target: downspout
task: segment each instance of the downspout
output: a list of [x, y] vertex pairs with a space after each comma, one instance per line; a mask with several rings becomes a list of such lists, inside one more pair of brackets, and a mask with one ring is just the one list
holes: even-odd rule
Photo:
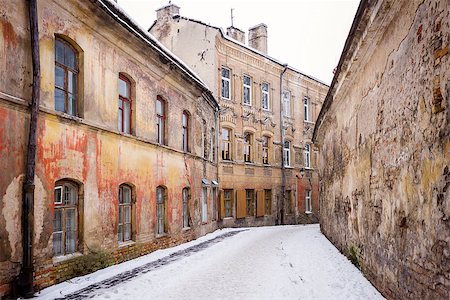
[[278, 208], [278, 212], [279, 216], [277, 224], [282, 226], [284, 223], [284, 205], [285, 201], [286, 183], [286, 178], [284, 160], [285, 160], [284, 153], [285, 134], [284, 133], [284, 121], [283, 116], [284, 118], [283, 95], [283, 77], [285, 72], [287, 71], [288, 65], [284, 64], [283, 66], [284, 68], [280, 75], [280, 123], [281, 145], [281, 180], [282, 178], [281, 185], [281, 199], [279, 199]]
[[37, 9], [37, 0], [29, 0], [29, 9], [30, 29], [32, 56], [33, 75], [32, 96], [30, 118], [30, 123], [27, 152], [25, 180], [23, 185], [22, 202], [22, 236], [23, 258], [22, 264], [19, 276], [18, 286], [18, 290], [21, 295], [26, 298], [31, 298], [34, 292], [33, 287], [33, 252], [34, 202], [34, 195], [35, 185], [34, 185], [37, 132], [37, 124], [40, 101], [40, 70], [39, 37]]
[[219, 172], [219, 154], [218, 150], [219, 126], [219, 109], [220, 108], [216, 107], [215, 112], [215, 142], [214, 149], [215, 153], [214, 158], [215, 156], [216, 170], [216, 178], [219, 184], [218, 188], [217, 186], [216, 199], [213, 200], [216, 201], [216, 215], [218, 220], [222, 219], [221, 212], [220, 201], [217, 199], [220, 199], [220, 192], [219, 185], [220, 187]]

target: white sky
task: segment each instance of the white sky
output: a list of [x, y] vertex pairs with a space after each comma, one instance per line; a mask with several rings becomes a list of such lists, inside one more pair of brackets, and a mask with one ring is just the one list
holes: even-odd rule
[[[337, 65], [360, 0], [235, 0], [171, 0], [175, 4], [180, 6], [180, 15], [199, 20], [224, 29], [231, 25], [230, 10], [234, 7], [234, 26], [246, 32], [251, 27], [260, 23], [265, 23], [268, 27], [268, 54], [273, 57], [325, 82], [330, 84], [333, 77], [332, 71]], [[168, 4], [169, 0], [118, 0], [119, 5], [123, 7], [128, 14], [143, 27], [148, 29], [156, 18], [156, 9]]]

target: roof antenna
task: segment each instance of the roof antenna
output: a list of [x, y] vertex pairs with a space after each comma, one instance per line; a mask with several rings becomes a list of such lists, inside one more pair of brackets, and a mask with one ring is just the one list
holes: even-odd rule
[[234, 27], [233, 20], [234, 20], [233, 11], [235, 9], [231, 8], [231, 27]]

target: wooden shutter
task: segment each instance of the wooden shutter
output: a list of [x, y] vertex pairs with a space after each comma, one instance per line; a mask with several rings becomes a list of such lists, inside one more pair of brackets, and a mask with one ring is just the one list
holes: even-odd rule
[[246, 205], [245, 190], [238, 190], [237, 193], [237, 212], [236, 217], [239, 218], [245, 218], [246, 214]]
[[219, 213], [220, 211], [219, 219], [223, 219], [225, 216], [225, 209], [224, 196], [224, 192], [222, 189], [220, 192], [220, 206]]
[[264, 191], [262, 190], [258, 190], [260, 191], [257, 191], [257, 200], [256, 204], [257, 208], [256, 216], [259, 217], [264, 216], [265, 209], [264, 196]]

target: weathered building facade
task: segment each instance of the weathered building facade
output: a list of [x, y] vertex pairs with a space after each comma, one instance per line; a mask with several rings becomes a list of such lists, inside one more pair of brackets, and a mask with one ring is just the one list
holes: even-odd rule
[[157, 10], [157, 19], [151, 27], [150, 32], [163, 44], [189, 65], [205, 81], [219, 101], [220, 108], [219, 131], [219, 177], [220, 195], [218, 204], [221, 222], [221, 226], [246, 226], [278, 224], [291, 224], [316, 221], [318, 213], [318, 176], [315, 170], [316, 166], [317, 151], [311, 141], [314, 124], [319, 112], [328, 88], [326, 84], [276, 60], [267, 55], [267, 26], [263, 23], [249, 29], [249, 45], [245, 45], [245, 33], [238, 28], [229, 27], [226, 33], [220, 28], [195, 20], [180, 16], [178, 6], [170, 4]]
[[332, 83], [315, 128], [314, 139], [320, 149], [320, 206], [322, 231], [340, 250], [349, 255], [378, 289], [387, 297], [393, 299], [449, 299], [450, 295], [450, 115], [450, 7], [449, 0], [411, 1], [393, 1], [379, 0], [361, 2]]
[[[209, 89], [192, 71], [131, 20], [113, 2], [105, 0], [73, 1], [40, 0], [37, 5], [41, 74], [39, 82], [41, 103], [38, 114], [35, 174], [33, 233], [31, 238], [34, 267], [34, 287], [39, 289], [87, 272], [136, 257], [160, 248], [190, 240], [216, 229], [215, 207], [218, 173], [215, 149], [218, 104]], [[22, 260], [22, 186], [24, 178], [30, 111], [32, 73], [28, 1], [0, 0], [0, 169], [3, 173], [0, 177], [0, 298], [11, 291], [11, 286], [19, 274]], [[204, 156], [206, 144], [212, 155]]]

